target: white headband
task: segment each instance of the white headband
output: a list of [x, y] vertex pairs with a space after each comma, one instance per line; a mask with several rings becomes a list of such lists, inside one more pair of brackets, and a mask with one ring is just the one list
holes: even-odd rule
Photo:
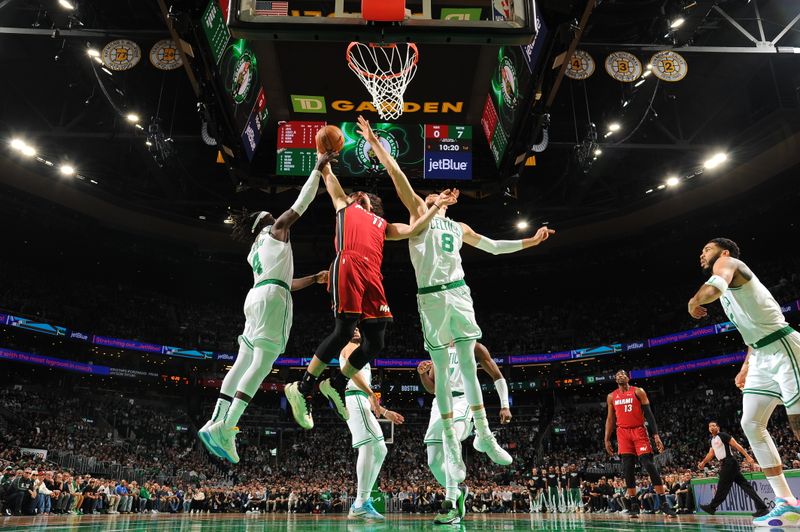
[[263, 211], [261, 211], [257, 216], [253, 224], [251, 229], [251, 233], [254, 233], [258, 224], [268, 213], [269, 212]]

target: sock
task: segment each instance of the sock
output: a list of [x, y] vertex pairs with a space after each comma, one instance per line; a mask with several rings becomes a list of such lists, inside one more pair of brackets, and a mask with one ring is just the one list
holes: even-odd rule
[[492, 436], [488, 423], [485, 408], [481, 408], [472, 412], [473, 416], [474, 423], [477, 435], [482, 438], [488, 437]]
[[223, 425], [227, 428], [232, 428], [237, 426], [238, 422], [248, 405], [250, 401], [245, 401], [239, 398], [235, 398], [231, 404], [223, 421]]
[[[453, 506], [455, 509], [455, 504], [457, 500], [461, 493], [459, 487], [454, 485], [455, 486], [446, 486], [446, 493], [445, 500], [449, 500], [449, 501], [453, 502]], [[449, 477], [448, 480], [449, 482]]]
[[337, 371], [339, 372], [335, 372], [334, 376], [330, 379], [332, 387], [341, 393], [343, 393], [347, 385], [349, 378], [344, 375], [341, 371]]
[[222, 394], [220, 394], [217, 400], [214, 411], [211, 418], [211, 422], [215, 422], [219, 421], [223, 419], [227, 413], [232, 401], [232, 397]]
[[771, 487], [777, 498], [781, 498], [787, 501], [791, 505], [797, 505], [797, 500], [793, 495], [783, 473], [779, 474], [781, 475], [770, 477], [766, 477]]
[[301, 380], [298, 387], [299, 390], [303, 395], [308, 396], [312, 395], [314, 390], [314, 386], [318, 378], [307, 371], [306, 371]]

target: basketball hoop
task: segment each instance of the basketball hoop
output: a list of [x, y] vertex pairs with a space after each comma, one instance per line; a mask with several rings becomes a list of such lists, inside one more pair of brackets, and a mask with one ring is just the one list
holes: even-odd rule
[[419, 55], [417, 46], [413, 43], [384, 44], [351, 42], [347, 49], [347, 59], [350, 69], [356, 74], [372, 97], [372, 102], [381, 119], [396, 119], [402, 114], [404, 105], [403, 94], [416, 73]]

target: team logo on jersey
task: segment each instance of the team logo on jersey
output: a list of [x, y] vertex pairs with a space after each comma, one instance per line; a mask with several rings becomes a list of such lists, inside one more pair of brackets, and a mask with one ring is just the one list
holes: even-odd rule
[[246, 49], [236, 62], [233, 71], [230, 90], [232, 98], [236, 104], [240, 104], [248, 99], [254, 85], [255, 71], [255, 60], [250, 51]]
[[643, 71], [641, 61], [634, 55], [628, 52], [622, 51], [618, 51], [610, 54], [605, 61], [605, 67], [608, 74], [613, 78], [622, 82], [632, 82], [637, 80], [641, 75]]
[[654, 54], [650, 60], [650, 64], [654, 75], [662, 81], [673, 82], [678, 82], [685, 78], [688, 72], [688, 64], [684, 57], [673, 51], [668, 50]]
[[588, 78], [595, 72], [596, 64], [593, 58], [586, 52], [582, 50], [576, 50], [569, 62], [569, 66], [566, 72], [566, 76], [575, 80], [583, 80]]
[[158, 69], [167, 71], [179, 68], [183, 63], [182, 56], [175, 42], [170, 39], [164, 39], [156, 43], [151, 49], [149, 55], [150, 62]]
[[518, 85], [516, 69], [513, 63], [509, 57], [503, 57], [499, 67], [499, 78], [501, 82], [501, 91], [505, 105], [510, 109], [514, 109], [518, 102]]
[[641, 446], [639, 450], [642, 451], [646, 451], [648, 450], [647, 446]]
[[[368, 171], [379, 171], [383, 169], [377, 156], [369, 143], [363, 137], [359, 137], [356, 144], [355, 153], [358, 160]], [[398, 142], [390, 132], [383, 130], [377, 130], [375, 133], [380, 143], [393, 158], [397, 158], [399, 154], [399, 146]]]
[[379, 311], [382, 312], [389, 313], [390, 311], [390, 309], [388, 305], [382, 305], [379, 307]]
[[123, 71], [128, 70], [137, 65], [141, 58], [141, 48], [135, 42], [125, 39], [120, 39], [108, 43], [103, 49], [101, 54], [104, 65], [108, 68], [115, 71]]

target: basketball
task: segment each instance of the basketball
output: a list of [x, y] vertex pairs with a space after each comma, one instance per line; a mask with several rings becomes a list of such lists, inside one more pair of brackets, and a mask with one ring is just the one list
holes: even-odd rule
[[316, 142], [318, 153], [325, 153], [331, 151], [338, 152], [343, 148], [344, 142], [344, 138], [342, 132], [337, 126], [327, 125], [319, 130], [316, 135]]

